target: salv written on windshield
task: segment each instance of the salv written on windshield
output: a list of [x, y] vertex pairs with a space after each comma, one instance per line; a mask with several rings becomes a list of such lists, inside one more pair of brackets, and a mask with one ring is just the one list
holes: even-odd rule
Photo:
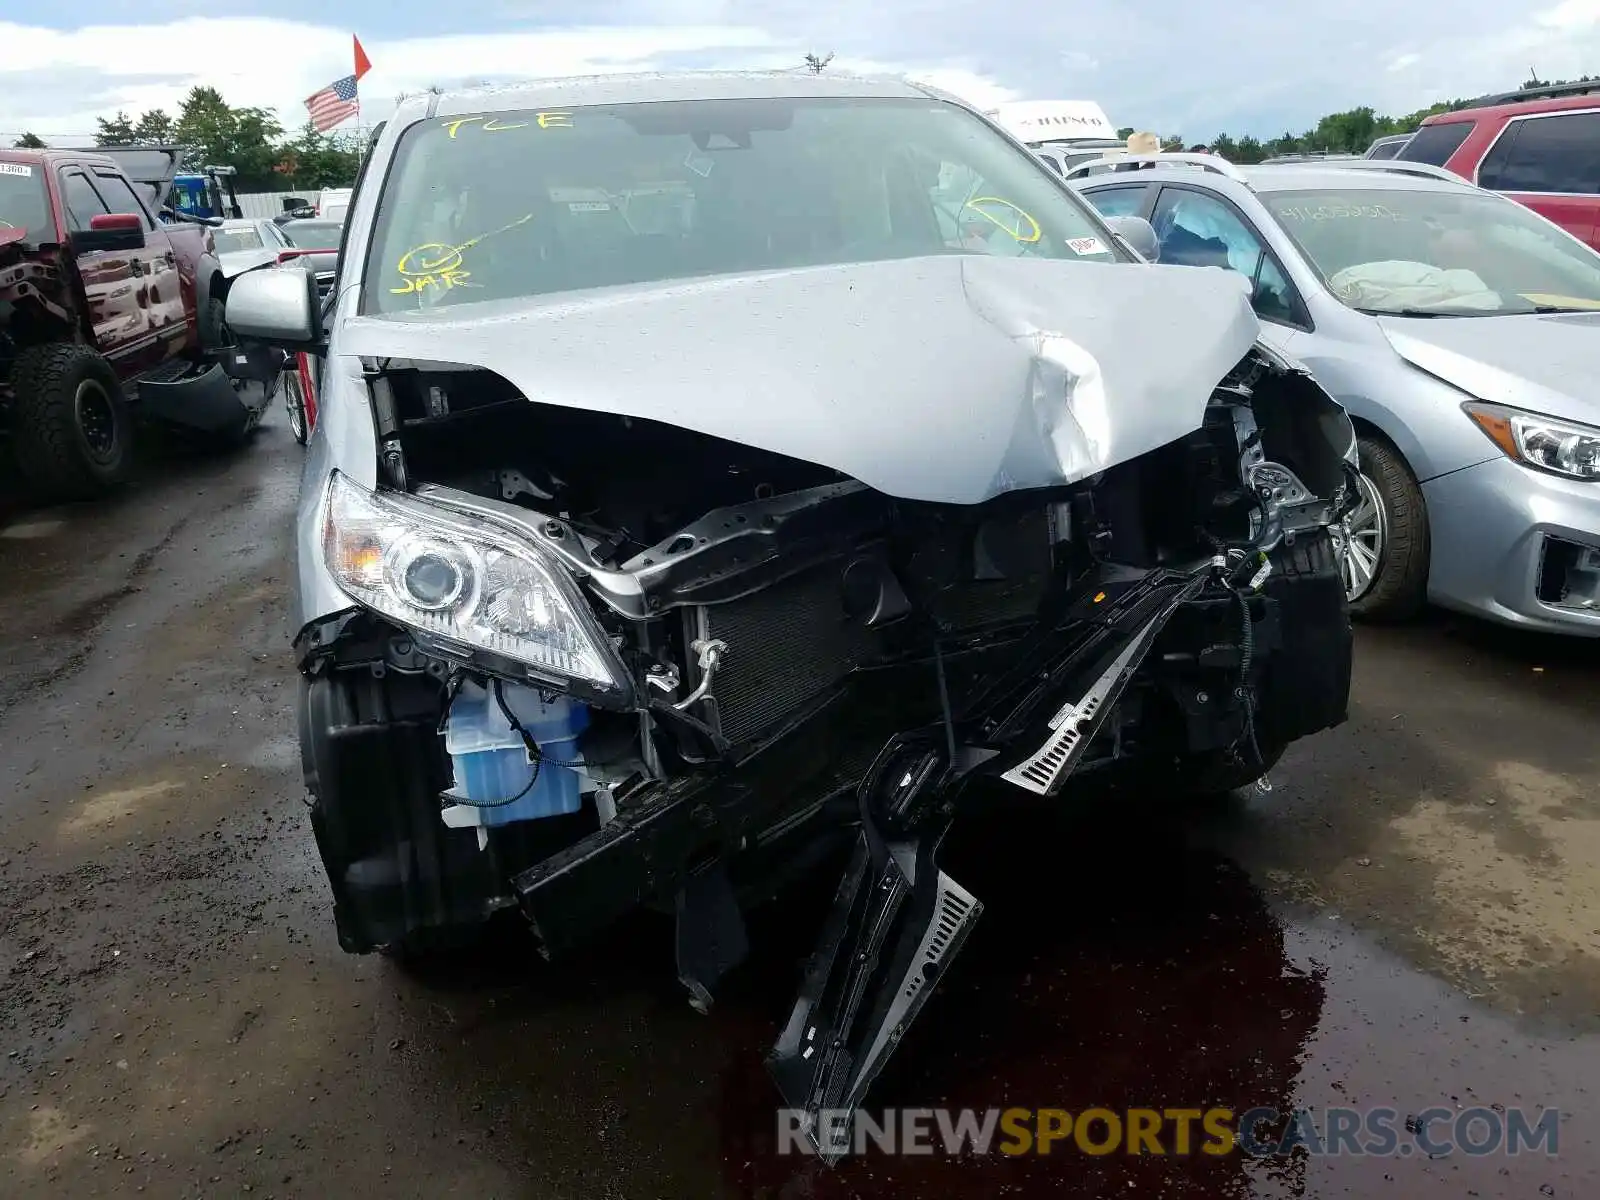
[[402, 278], [401, 286], [390, 288], [391, 293], [402, 295], [420, 292], [429, 287], [448, 289], [477, 286], [468, 282], [471, 272], [464, 269], [464, 252], [485, 240], [532, 221], [534, 214], [530, 213], [513, 222], [454, 246], [437, 242], [418, 245], [405, 252], [396, 263], [396, 271]]
[[487, 133], [494, 133], [534, 127], [540, 129], [573, 128], [572, 113], [564, 111], [543, 111], [531, 115], [531, 121], [503, 122], [497, 118], [480, 116], [448, 119], [441, 124], [447, 129], [449, 138], [456, 139], [463, 127]]
[[1316, 221], [1340, 219], [1365, 219], [1402, 221], [1406, 219], [1403, 215], [1383, 204], [1367, 204], [1341, 205], [1298, 206], [1293, 205], [1276, 207], [1272, 210], [1279, 218], [1300, 221]]

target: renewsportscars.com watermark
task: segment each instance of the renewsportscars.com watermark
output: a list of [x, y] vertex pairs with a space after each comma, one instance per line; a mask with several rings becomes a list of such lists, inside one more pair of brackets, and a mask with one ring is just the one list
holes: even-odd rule
[[[888, 1109], [877, 1112], [822, 1110], [817, 1121], [817, 1141], [837, 1153], [862, 1155], [871, 1150], [890, 1155], [1047, 1155], [1053, 1153], [1222, 1156], [1238, 1153], [1260, 1158], [1293, 1155], [1415, 1156], [1557, 1154], [1561, 1110], [1488, 1107], [1457, 1108], [1440, 1106], [1409, 1114], [1393, 1108], [1305, 1108], [1288, 1111], [1262, 1106], [1239, 1113], [1228, 1108], [1032, 1109]], [[777, 1150], [778, 1154], [815, 1154], [802, 1109], [779, 1109]]]

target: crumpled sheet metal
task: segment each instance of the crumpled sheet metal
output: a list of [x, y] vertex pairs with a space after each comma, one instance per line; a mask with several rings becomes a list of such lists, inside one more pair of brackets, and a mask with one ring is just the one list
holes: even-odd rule
[[479, 367], [506, 377], [533, 401], [667, 423], [832, 468], [887, 494], [911, 500], [974, 504], [1008, 491], [1073, 483], [1198, 429], [1213, 387], [1249, 350], [1260, 332], [1241, 277], [1223, 270], [955, 255], [610, 288], [519, 300], [458, 304], [395, 316], [358, 316], [345, 323], [335, 346], [338, 353]]

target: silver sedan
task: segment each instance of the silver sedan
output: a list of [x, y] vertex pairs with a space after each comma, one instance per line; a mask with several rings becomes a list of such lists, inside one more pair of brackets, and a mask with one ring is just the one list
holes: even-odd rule
[[1109, 171], [1110, 163], [1084, 164], [1067, 175], [1104, 215], [1144, 217], [1155, 227], [1161, 262], [1226, 268], [1243, 275], [1268, 342], [1305, 364], [1359, 426], [1364, 503], [1339, 530], [1344, 573], [1354, 611], [1377, 619], [1409, 617], [1428, 601], [1514, 626], [1600, 638], [1600, 254], [1524, 207], [1434, 168], [1412, 163], [1291, 164], [1238, 168], [1209, 156], [1160, 155], [1134, 177]]
[[292, 244], [270, 219], [240, 218], [225, 220], [211, 230], [217, 255], [226, 276], [231, 277], [245, 270], [276, 261], [280, 252], [290, 249]]

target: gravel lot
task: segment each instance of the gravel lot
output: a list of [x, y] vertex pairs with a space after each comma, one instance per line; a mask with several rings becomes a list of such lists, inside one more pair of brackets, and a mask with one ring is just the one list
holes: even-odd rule
[[796, 896], [756, 921], [757, 952], [706, 1018], [692, 1012], [674, 981], [666, 927], [642, 917], [559, 971], [542, 964], [518, 936], [420, 979], [339, 951], [302, 800], [287, 629], [288, 526], [301, 460], [276, 410], [252, 447], [231, 459], [166, 459], [114, 504], [0, 517], [0, 1142], [0, 1195], [619, 1197], [1192, 1196], [1592, 1197], [1600, 1193], [1593, 1085], [1600, 1062], [1600, 647], [1520, 637], [1443, 616], [1406, 630], [1361, 630], [1352, 720], [1291, 750], [1270, 794], [1178, 819], [1128, 812], [1067, 812], [1051, 824], [958, 830], [948, 867], [990, 905], [976, 934], [874, 1097], [881, 1105], [1233, 1105], [1557, 1105], [1566, 1112], [1558, 1157], [1325, 1158], [1266, 1167], [1240, 1158], [866, 1159], [832, 1171], [772, 1154], [774, 1101], [760, 1067], [818, 915], [817, 896]]

